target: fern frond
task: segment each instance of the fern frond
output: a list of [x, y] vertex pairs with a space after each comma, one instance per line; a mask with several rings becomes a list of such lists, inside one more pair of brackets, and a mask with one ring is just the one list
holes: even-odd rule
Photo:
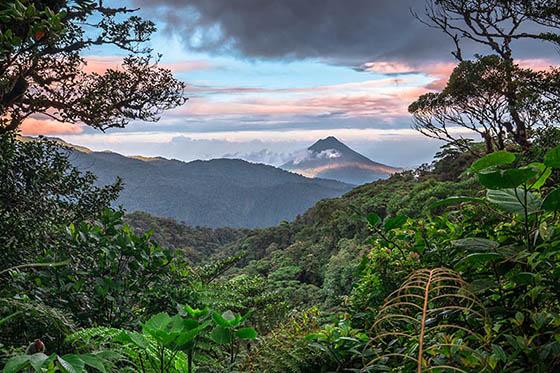
[[483, 337], [474, 331], [487, 321], [483, 305], [469, 289], [467, 283], [456, 273], [446, 268], [436, 268], [434, 269], [423, 269], [413, 272], [396, 291], [389, 295], [380, 310], [372, 327], [372, 339], [369, 346], [378, 352], [377, 357], [367, 363], [364, 370], [383, 369], [393, 366], [393, 361], [398, 360], [397, 364], [403, 369], [403, 363], [409, 371], [414, 366], [417, 372], [436, 370], [448, 370], [464, 372], [478, 370], [485, 360], [477, 350], [483, 343]]

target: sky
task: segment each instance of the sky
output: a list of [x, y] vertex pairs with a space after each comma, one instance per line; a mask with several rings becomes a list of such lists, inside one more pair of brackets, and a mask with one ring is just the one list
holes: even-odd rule
[[[412, 16], [411, 11], [422, 14], [425, 0], [128, 0], [123, 3], [140, 8], [139, 15], [154, 21], [158, 28], [150, 43], [154, 51], [163, 55], [161, 63], [187, 84], [186, 94], [189, 99], [185, 105], [165, 113], [157, 123], [132, 122], [126, 129], [114, 129], [103, 133], [78, 124], [60, 124], [31, 119], [23, 125], [22, 132], [29, 135], [46, 134], [97, 150], [109, 150], [128, 155], [160, 156], [184, 160], [236, 157], [258, 162], [279, 165], [320, 138], [334, 136], [356, 150], [376, 161], [400, 167], [412, 167], [430, 161], [441, 144], [412, 130], [407, 107], [421, 94], [442, 88], [456, 63], [451, 57], [452, 43], [442, 33], [426, 26]], [[516, 45], [519, 61], [527, 66], [544, 67], [558, 63], [558, 51], [538, 43]], [[87, 50], [87, 70], [100, 72], [118, 65], [126, 54], [112, 47]], [[467, 53], [484, 53], [474, 46], [466, 45]], [[123, 1], [112, 1], [122, 6]]]

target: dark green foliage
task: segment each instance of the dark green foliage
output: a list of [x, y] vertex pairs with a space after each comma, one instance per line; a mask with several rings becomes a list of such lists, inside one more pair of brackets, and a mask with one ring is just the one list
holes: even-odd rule
[[0, 135], [0, 171], [2, 178], [0, 185], [0, 245], [3, 251], [3, 259], [0, 268], [4, 268], [25, 263], [26, 259], [32, 260], [53, 242], [57, 240], [63, 226], [96, 216], [116, 198], [120, 189], [120, 182], [100, 188], [95, 185], [96, 177], [90, 173], [81, 173], [71, 166], [66, 153], [54, 142], [43, 139], [34, 141], [18, 138], [12, 134]]
[[153, 232], [150, 239], [163, 247], [178, 249], [193, 263], [199, 263], [208, 261], [210, 257], [218, 252], [221, 247], [243, 238], [249, 233], [249, 229], [223, 228], [217, 228], [193, 227], [179, 223], [173, 219], [157, 217], [144, 212], [135, 212], [125, 215], [125, 222], [133, 228], [138, 235], [144, 232]]

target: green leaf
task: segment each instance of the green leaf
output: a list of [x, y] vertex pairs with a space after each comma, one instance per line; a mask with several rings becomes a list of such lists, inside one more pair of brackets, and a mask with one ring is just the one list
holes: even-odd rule
[[213, 312], [212, 317], [212, 318], [217, 325], [224, 327], [229, 327], [229, 322], [223, 316], [216, 312]]
[[534, 274], [530, 272], [519, 272], [513, 276], [513, 280], [517, 283], [526, 285], [531, 284], [534, 282], [535, 278], [535, 274]]
[[171, 321], [171, 317], [166, 313], [162, 312], [151, 317], [147, 322], [143, 324], [143, 328], [154, 331], [159, 330], [166, 330], [167, 326]]
[[532, 168], [518, 168], [520, 169], [500, 170], [489, 172], [482, 172], [478, 174], [478, 181], [484, 186], [490, 189], [498, 189], [515, 188], [526, 183], [531, 179], [538, 175], [538, 171]]
[[384, 229], [388, 231], [392, 229], [399, 228], [407, 221], [408, 217], [403, 215], [397, 215], [397, 216], [386, 218], [384, 224]]
[[478, 172], [487, 168], [500, 165], [510, 164], [515, 161], [515, 154], [505, 151], [499, 151], [487, 155], [479, 159], [472, 164], [469, 170], [473, 172]]
[[85, 362], [77, 355], [72, 354], [68, 354], [61, 357], [60, 356], [56, 357], [58, 362], [65, 372], [72, 373], [80, 373], [85, 371]]
[[40, 371], [44, 364], [49, 358], [46, 354], [42, 353], [37, 353], [30, 356], [29, 357], [29, 361], [31, 365], [36, 371]]
[[560, 145], [559, 145], [554, 148], [549, 150], [545, 155], [544, 160], [544, 164], [549, 167], [556, 168], [560, 168]]
[[482, 265], [488, 262], [496, 260], [503, 258], [501, 254], [494, 252], [484, 252], [482, 253], [473, 253], [468, 255], [458, 262], [457, 265], [458, 268], [464, 268], [470, 266], [477, 266]]
[[545, 198], [541, 206], [543, 210], [548, 211], [552, 211], [556, 212], [560, 211], [560, 188], [558, 188], [548, 194]]
[[544, 185], [552, 173], [552, 169], [546, 166], [543, 163], [535, 162], [528, 165], [527, 167], [531, 167], [538, 170], [538, 178], [530, 181], [528, 186], [532, 189], [538, 190]]
[[103, 360], [96, 356], [91, 354], [83, 354], [79, 356], [84, 362], [86, 365], [96, 369], [101, 372], [106, 373], [107, 371], [106, 366], [105, 368], [105, 363]]
[[369, 215], [368, 213], [367, 219], [368, 223], [372, 226], [376, 226], [377, 225], [381, 222], [381, 218], [378, 214], [374, 213], [370, 213]]
[[[516, 188], [518, 189], [488, 190], [486, 198], [490, 203], [507, 212], [524, 215], [525, 207], [525, 193], [522, 189]], [[540, 211], [540, 207], [541, 203], [538, 197], [527, 191], [527, 206], [526, 206], [528, 214], [531, 214]]]
[[136, 332], [129, 332], [128, 335], [131, 341], [137, 346], [143, 349], [147, 349], [149, 347], [149, 343], [145, 337], [141, 334]]
[[257, 338], [257, 333], [255, 329], [251, 327], [246, 327], [238, 330], [235, 333], [238, 338], [245, 339], [253, 340]]
[[232, 336], [230, 330], [224, 327], [220, 326], [216, 326], [212, 331], [210, 334], [210, 338], [216, 343], [222, 345], [231, 343], [232, 339]]
[[188, 305], [178, 305], [178, 309], [183, 315], [187, 315], [191, 317], [196, 319], [207, 315], [209, 312], [208, 308], [200, 309], [194, 309]]
[[28, 355], [17, 355], [8, 360], [8, 361], [4, 367], [3, 372], [4, 373], [15, 373], [21, 371], [21, 370], [29, 365], [30, 356]]
[[491, 251], [497, 249], [500, 243], [487, 239], [481, 238], [466, 238], [452, 241], [451, 244], [454, 246], [464, 248], [468, 250], [477, 251]]
[[435, 202], [430, 205], [430, 209], [433, 209], [444, 206], [458, 204], [462, 203], [469, 202], [477, 203], [484, 202], [484, 199], [480, 198], [471, 197], [463, 196], [452, 196]]

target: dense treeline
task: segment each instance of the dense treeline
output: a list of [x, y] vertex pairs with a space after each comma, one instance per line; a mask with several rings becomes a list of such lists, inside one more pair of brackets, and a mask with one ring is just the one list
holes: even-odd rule
[[125, 215], [125, 222], [134, 228], [135, 232], [139, 234], [146, 232], [152, 232], [151, 238], [155, 242], [164, 247], [179, 249], [182, 253], [188, 257], [191, 262], [198, 264], [208, 262], [210, 257], [216, 254], [223, 246], [241, 239], [245, 237], [250, 230], [246, 229], [232, 228], [218, 228], [214, 229], [205, 227], [193, 227], [179, 223], [173, 219], [153, 216], [144, 212], [137, 211], [132, 213]]

